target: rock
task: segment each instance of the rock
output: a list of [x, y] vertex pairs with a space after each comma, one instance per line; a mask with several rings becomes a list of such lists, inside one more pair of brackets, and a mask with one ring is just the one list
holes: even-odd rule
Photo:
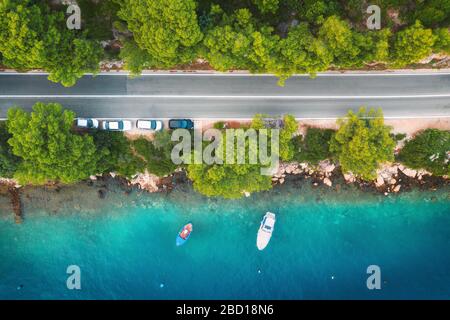
[[246, 197], [250, 197], [251, 193], [250, 195], [250, 192], [244, 191], [245, 198]]
[[397, 193], [398, 192], [400, 191], [401, 187], [401, 185], [397, 185], [393, 190], [393, 192]]
[[158, 185], [162, 182], [161, 178], [152, 174], [151, 174], [147, 171], [144, 173], [138, 174], [135, 178], [130, 181], [131, 185], [138, 185], [140, 188], [145, 190], [149, 192], [155, 192], [159, 191], [159, 189]]
[[283, 184], [285, 181], [284, 177], [283, 179], [282, 177], [279, 181], [280, 184]]
[[419, 169], [418, 171], [417, 169], [417, 176], [420, 177], [424, 176], [425, 175], [430, 175], [431, 177], [432, 173], [428, 171], [423, 169]]
[[320, 161], [319, 164], [320, 171], [327, 173], [329, 173], [333, 172], [336, 166], [328, 160], [323, 160], [325, 161]]
[[351, 173], [345, 173], [344, 176], [345, 181], [348, 183], [354, 183], [356, 180], [355, 176]]
[[332, 182], [329, 178], [325, 178], [323, 181], [324, 184], [330, 187], [332, 186]]
[[113, 178], [117, 177], [116, 176], [116, 173], [112, 172], [110, 172], [110, 176]]
[[403, 168], [405, 169], [401, 171], [407, 176], [413, 178], [415, 178], [417, 174], [417, 171], [412, 169], [407, 168]]
[[90, 178], [90, 180], [95, 181], [97, 180], [97, 177], [95, 175], [91, 175]]
[[375, 186], [378, 188], [384, 185], [385, 183], [385, 182], [382, 176], [378, 176], [375, 183]]
[[104, 199], [106, 196], [106, 190], [101, 189], [99, 190], [98, 191], [98, 195], [100, 199]]
[[395, 185], [397, 182], [397, 180], [393, 178], [388, 182], [392, 185]]
[[312, 184], [315, 186], [318, 186], [318, 183], [316, 182]]

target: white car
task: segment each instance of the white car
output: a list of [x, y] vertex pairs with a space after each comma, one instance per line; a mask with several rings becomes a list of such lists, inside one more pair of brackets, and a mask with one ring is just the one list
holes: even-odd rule
[[99, 124], [99, 122], [97, 119], [83, 118], [77, 118], [76, 121], [76, 126], [80, 128], [94, 129], [98, 128]]
[[106, 130], [115, 131], [127, 131], [132, 129], [132, 125], [131, 121], [123, 120], [110, 120], [112, 121], [106, 120], [108, 121], [103, 121], [102, 125], [102, 129]]
[[140, 129], [148, 130], [159, 131], [163, 129], [163, 122], [158, 120], [138, 120], [137, 123], [137, 128]]

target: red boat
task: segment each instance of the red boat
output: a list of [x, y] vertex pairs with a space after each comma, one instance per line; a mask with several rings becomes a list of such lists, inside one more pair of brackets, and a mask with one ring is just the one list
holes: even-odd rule
[[182, 245], [188, 240], [193, 229], [192, 223], [188, 223], [181, 229], [176, 239], [176, 245], [178, 246]]

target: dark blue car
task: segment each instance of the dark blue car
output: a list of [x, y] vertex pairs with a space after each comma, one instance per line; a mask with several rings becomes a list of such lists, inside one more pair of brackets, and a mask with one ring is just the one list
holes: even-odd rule
[[169, 128], [172, 129], [192, 129], [194, 128], [194, 124], [192, 120], [186, 119], [172, 119], [170, 120], [169, 121]]

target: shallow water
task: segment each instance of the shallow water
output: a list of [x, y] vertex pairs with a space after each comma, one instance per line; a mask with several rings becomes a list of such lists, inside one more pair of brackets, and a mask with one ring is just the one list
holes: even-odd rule
[[[444, 299], [450, 297], [450, 203], [447, 189], [431, 195], [423, 192], [410, 193], [397, 197], [369, 197], [357, 203], [353, 199], [359, 195], [324, 195], [317, 201], [318, 191], [308, 190], [273, 191], [237, 201], [211, 200], [187, 193], [170, 196], [156, 195], [137, 197], [118, 207], [112, 206], [99, 208], [95, 214], [67, 209], [64, 213], [50, 216], [44, 211], [28, 212], [23, 225], [15, 225], [11, 218], [0, 218], [0, 298], [7, 299], [267, 299], [312, 299], [357, 298], [361, 299], [400, 298], [433, 298]], [[273, 238], [266, 250], [259, 252], [256, 247], [256, 234], [261, 218], [268, 209], [278, 214]], [[81, 290], [68, 290], [66, 286], [66, 267], [77, 264], [81, 269]], [[377, 265], [381, 268], [382, 290], [367, 290], [368, 265]], [[175, 237], [180, 228], [190, 220], [195, 227], [189, 241], [182, 247], [175, 247]]]

